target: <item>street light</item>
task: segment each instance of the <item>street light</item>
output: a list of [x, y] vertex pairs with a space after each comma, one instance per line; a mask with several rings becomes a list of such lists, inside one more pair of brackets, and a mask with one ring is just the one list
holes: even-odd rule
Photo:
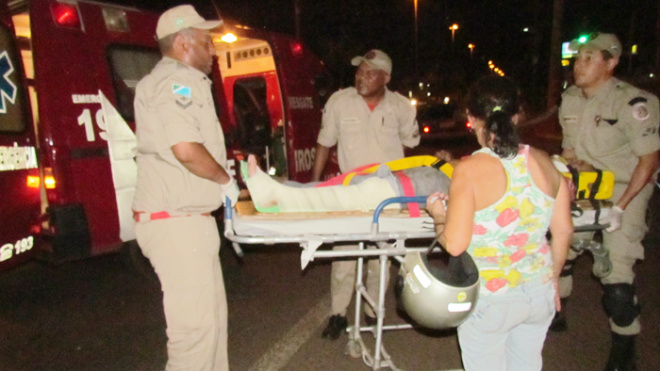
[[469, 42], [468, 47], [470, 51], [470, 55], [472, 59], [473, 56], [473, 50], [475, 47], [475, 45], [471, 43], [470, 44]]
[[454, 42], [455, 31], [459, 29], [459, 25], [455, 23], [449, 27], [449, 30], [451, 30], [452, 38], [452, 46]]
[[418, 76], [418, 15], [417, 17], [418, 11], [417, 12], [418, 6], [418, 0], [414, 0], [414, 23], [415, 31], [414, 29], [415, 35], [415, 67], [415, 72], [417, 78]]

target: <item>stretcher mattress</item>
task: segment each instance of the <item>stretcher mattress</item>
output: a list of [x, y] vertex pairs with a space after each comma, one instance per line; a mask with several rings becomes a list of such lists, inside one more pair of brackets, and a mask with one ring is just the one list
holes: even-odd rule
[[[326, 235], [335, 234], [347, 235], [366, 234], [370, 232], [373, 222], [373, 213], [355, 211], [312, 213], [261, 213], [257, 211], [251, 201], [242, 201], [237, 203], [233, 227], [236, 235], [253, 237], [260, 236]], [[397, 209], [387, 209], [382, 211], [378, 223], [379, 233], [395, 232], [399, 233], [433, 231], [433, 222], [426, 212], [421, 209], [421, 217], [411, 218], [407, 210]], [[575, 200], [573, 204], [573, 223], [575, 228], [598, 227], [601, 221], [606, 219], [612, 206], [612, 202], [601, 200], [594, 201], [586, 200]]]
[[[366, 234], [370, 233], [373, 221], [373, 213], [354, 211], [314, 213], [258, 213], [251, 201], [239, 201], [236, 206], [236, 216], [233, 220], [233, 227], [236, 235], [253, 237], [260, 236], [324, 235], [335, 234], [347, 235]], [[426, 212], [421, 211], [421, 217], [411, 218], [407, 210], [395, 209], [382, 210], [378, 223], [380, 233], [395, 232], [399, 233], [412, 232], [420, 232], [424, 231], [433, 232], [433, 222]]]

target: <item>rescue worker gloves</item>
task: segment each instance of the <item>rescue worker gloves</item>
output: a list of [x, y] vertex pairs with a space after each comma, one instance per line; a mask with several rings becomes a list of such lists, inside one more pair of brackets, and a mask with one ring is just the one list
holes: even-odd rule
[[614, 205], [616, 206], [612, 207], [607, 218], [602, 222], [609, 223], [610, 226], [606, 229], [606, 232], [613, 232], [621, 228], [621, 224], [624, 211], [618, 206]]
[[229, 182], [224, 184], [221, 184], [221, 188], [223, 192], [225, 197], [229, 198], [230, 202], [234, 208], [238, 200], [240, 192], [238, 186], [236, 182], [233, 178], [230, 178]]

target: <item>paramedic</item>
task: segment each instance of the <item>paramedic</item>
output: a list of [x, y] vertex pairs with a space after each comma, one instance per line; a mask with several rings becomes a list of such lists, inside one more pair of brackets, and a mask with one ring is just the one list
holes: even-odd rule
[[133, 206], [136, 223], [137, 240], [144, 254], [154, 267], [161, 283], [168, 338], [167, 345], [168, 358], [166, 370], [228, 370], [227, 339], [227, 303], [219, 256], [220, 239], [215, 219], [210, 215], [228, 196], [234, 203], [239, 196], [235, 180], [226, 172], [226, 153], [222, 131], [215, 110], [208, 75], [211, 71], [215, 53], [209, 30], [221, 25], [221, 20], [206, 21], [189, 5], [181, 5], [165, 11], [158, 20], [156, 34], [163, 57], [150, 73], [137, 84], [135, 104], [138, 151], [137, 158], [138, 176]]
[[[358, 67], [355, 76], [355, 86], [335, 92], [329, 99], [324, 109], [321, 131], [318, 136], [312, 181], [319, 181], [329, 156], [330, 147], [337, 146], [339, 169], [343, 173], [368, 164], [381, 163], [404, 158], [404, 146], [411, 148], [419, 144], [420, 138], [415, 109], [405, 97], [386, 88], [392, 73], [392, 62], [388, 55], [382, 51], [374, 49], [361, 56], [357, 56], [352, 59], [351, 64]], [[346, 312], [351, 300], [355, 284], [356, 264], [354, 260], [339, 260], [332, 263], [331, 286], [332, 305], [329, 322], [322, 334], [323, 338], [337, 339], [347, 326]], [[367, 289], [372, 298], [378, 298], [379, 276], [379, 259], [370, 259], [368, 265]], [[375, 312], [367, 305], [365, 309], [366, 322], [370, 325], [375, 324]], [[335, 245], [334, 249], [355, 249], [356, 245]]]
[[[565, 260], [573, 232], [568, 185], [546, 153], [519, 142], [515, 127], [519, 117], [519, 92], [515, 84], [507, 78], [491, 75], [480, 79], [471, 88], [467, 97], [467, 113], [481, 148], [470, 156], [460, 161], [454, 170], [448, 195], [434, 192], [427, 200], [427, 209], [434, 220], [439, 243], [452, 255], [457, 256], [466, 251], [472, 256], [480, 272], [480, 291], [476, 309], [458, 328], [458, 337], [465, 370], [541, 370], [543, 344], [559, 299], [556, 289], [558, 278]], [[545, 238], [549, 227], [553, 238], [550, 245]], [[439, 199], [448, 201], [448, 210]]]
[[[637, 259], [644, 259], [641, 241], [646, 231], [645, 213], [652, 190], [649, 181], [659, 165], [658, 151], [660, 147], [658, 131], [660, 117], [657, 98], [651, 94], [613, 77], [613, 72], [619, 61], [622, 50], [621, 43], [614, 34], [593, 34], [583, 45], [572, 41], [572, 46], [578, 53], [574, 68], [575, 84], [563, 92], [559, 115], [559, 120], [563, 130], [562, 155], [580, 171], [597, 169], [613, 171], [616, 181], [612, 198], [615, 205], [608, 221], [611, 225], [603, 234], [603, 244], [613, 265], [612, 273], [601, 279], [604, 291], [602, 304], [609, 317], [612, 334], [612, 346], [606, 370], [629, 370], [634, 368], [634, 341], [641, 328], [639, 320], [640, 307], [635, 294], [633, 267]], [[564, 299], [570, 294], [572, 263], [569, 259], [560, 282], [560, 295]], [[576, 257], [573, 252], [568, 259]]]

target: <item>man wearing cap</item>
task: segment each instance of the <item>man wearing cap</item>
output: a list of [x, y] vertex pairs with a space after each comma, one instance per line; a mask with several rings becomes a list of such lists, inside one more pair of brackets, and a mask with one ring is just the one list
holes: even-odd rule
[[[634, 341], [641, 328], [639, 320], [640, 305], [635, 294], [633, 266], [638, 259], [643, 259], [644, 253], [641, 241], [647, 229], [645, 222], [645, 211], [653, 189], [649, 181], [659, 166], [660, 138], [658, 134], [660, 119], [658, 99], [650, 93], [639, 89], [614, 77], [613, 74], [622, 52], [621, 43], [614, 34], [593, 34], [585, 43], [572, 42], [572, 48], [578, 52], [574, 68], [575, 85], [568, 88], [562, 95], [562, 103], [559, 110], [559, 120], [563, 130], [562, 155], [579, 171], [608, 170], [614, 172], [616, 182], [611, 200], [615, 205], [605, 222], [610, 224], [603, 234], [603, 244], [613, 265], [611, 273], [601, 279], [604, 290], [602, 304], [609, 317], [612, 334], [612, 346], [606, 370], [632, 370], [634, 366]], [[570, 294], [572, 282], [571, 275], [573, 261], [568, 260], [564, 268], [565, 272], [560, 280], [560, 294], [564, 299]], [[558, 329], [565, 328], [560, 319], [551, 328]], [[577, 256], [573, 251], [568, 258], [573, 259]], [[576, 238], [585, 238], [576, 234]]]
[[234, 180], [226, 171], [226, 152], [222, 130], [215, 111], [208, 75], [211, 71], [215, 52], [209, 30], [221, 25], [221, 20], [206, 21], [189, 5], [181, 5], [165, 11], [158, 20], [156, 34], [163, 57], [150, 73], [141, 80], [136, 88], [135, 107], [138, 148], [137, 161], [138, 175], [133, 207], [136, 223], [137, 240], [144, 254], [154, 267], [161, 284], [168, 339], [167, 345], [168, 359], [165, 370], [209, 371], [228, 370], [227, 341], [227, 304], [219, 256], [220, 238], [215, 219], [210, 213], [220, 207], [227, 196], [234, 204], [238, 197], [238, 189]]
[[[335, 92], [329, 99], [323, 111], [322, 126], [318, 137], [313, 172], [312, 181], [319, 181], [328, 159], [330, 148], [336, 145], [340, 172], [345, 173], [358, 167], [375, 163], [381, 163], [404, 158], [404, 147], [414, 148], [420, 141], [415, 109], [405, 97], [386, 88], [391, 78], [392, 62], [388, 55], [380, 50], [372, 49], [363, 56], [357, 56], [352, 59], [351, 64], [358, 67], [355, 76], [355, 86]], [[354, 291], [356, 268], [355, 260], [339, 260], [332, 263], [331, 289], [332, 307], [328, 324], [321, 336], [332, 340], [337, 339], [347, 326], [346, 312]], [[368, 266], [367, 291], [377, 301], [379, 284], [379, 259], [369, 259]], [[365, 309], [366, 322], [370, 325], [375, 324], [375, 312], [367, 305]], [[335, 245], [335, 249], [349, 250], [358, 248], [354, 245]], [[368, 248], [376, 248], [372, 244]]]

